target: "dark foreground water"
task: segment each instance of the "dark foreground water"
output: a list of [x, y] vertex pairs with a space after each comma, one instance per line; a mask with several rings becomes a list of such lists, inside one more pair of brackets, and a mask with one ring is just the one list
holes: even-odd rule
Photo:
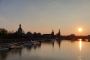
[[9, 51], [1, 52], [0, 53], [0, 60], [90, 60], [90, 42], [80, 41], [71, 42], [66, 40], [61, 41], [52, 43], [54, 42], [47, 42], [43, 43], [40, 45], [39, 46], [27, 47], [20, 49], [14, 49]]

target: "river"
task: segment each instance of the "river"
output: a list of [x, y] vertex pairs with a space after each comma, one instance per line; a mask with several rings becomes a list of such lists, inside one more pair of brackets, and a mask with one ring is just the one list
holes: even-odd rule
[[52, 42], [46, 42], [40, 43], [42, 44], [38, 46], [26, 47], [25, 47], [21, 49], [13, 49], [9, 51], [0, 52], [0, 60], [90, 60], [90, 56], [89, 58], [90, 54], [90, 42], [86, 41], [78, 40], [80, 41], [75, 41], [61, 40], [63, 41], [60, 41], [56, 42], [58, 41]]

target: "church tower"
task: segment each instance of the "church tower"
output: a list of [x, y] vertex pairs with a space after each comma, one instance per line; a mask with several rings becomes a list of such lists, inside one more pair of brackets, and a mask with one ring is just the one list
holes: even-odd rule
[[22, 27], [20, 23], [18, 30], [17, 29], [17, 33], [22, 34], [20, 33], [24, 33], [22, 29]]

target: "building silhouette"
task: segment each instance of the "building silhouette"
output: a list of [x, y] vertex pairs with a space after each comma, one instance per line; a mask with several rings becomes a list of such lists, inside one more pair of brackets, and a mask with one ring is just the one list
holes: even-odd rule
[[22, 25], [20, 23], [18, 30], [15, 32], [19, 34], [25, 33], [24, 32], [22, 28]]
[[55, 36], [54, 35], [54, 30], [52, 30], [51, 35]]
[[57, 38], [60, 38], [61, 36], [60, 28], [57, 34], [56, 33]]
[[21, 38], [25, 38], [25, 34], [22, 28], [22, 26], [23, 25], [19, 24], [19, 28], [18, 29], [15, 33], [15, 37], [21, 39]]

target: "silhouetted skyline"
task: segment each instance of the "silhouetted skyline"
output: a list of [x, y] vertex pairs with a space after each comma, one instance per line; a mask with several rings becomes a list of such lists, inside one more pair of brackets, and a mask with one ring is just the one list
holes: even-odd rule
[[23, 26], [24, 31], [38, 32], [47, 33], [51, 32], [52, 28], [57, 34], [59, 27], [61, 30], [63, 35], [64, 34], [70, 34], [74, 33], [75, 34], [80, 34], [77, 32], [77, 28], [80, 27], [81, 27], [85, 30], [84, 31], [82, 34], [86, 35], [90, 34], [90, 26], [89, 28], [90, 22], [90, 1], [88, 0], [67, 0], [69, 1], [65, 0], [0, 0], [0, 28], [6, 28], [8, 30], [12, 31], [16, 31], [18, 24], [20, 24], [20, 22]]

